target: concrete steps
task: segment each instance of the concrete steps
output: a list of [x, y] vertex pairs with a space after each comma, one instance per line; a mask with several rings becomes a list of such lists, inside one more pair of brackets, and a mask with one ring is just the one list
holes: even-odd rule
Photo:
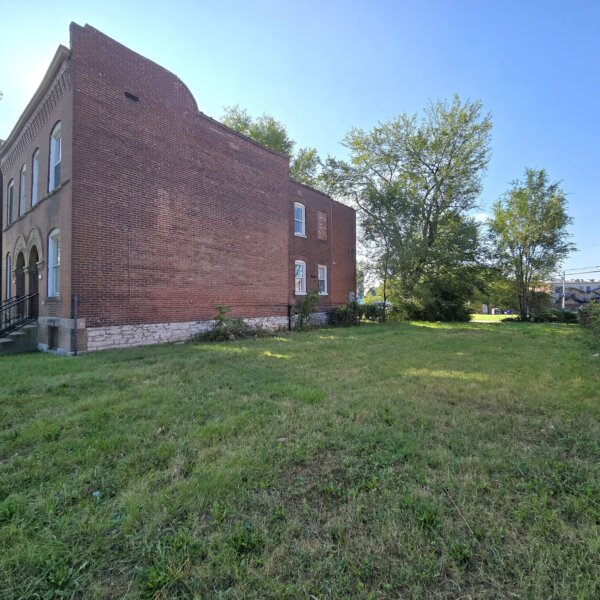
[[38, 342], [38, 327], [36, 321], [26, 325], [17, 330], [6, 335], [6, 337], [0, 338], [0, 355], [14, 354], [26, 352], [36, 351]]

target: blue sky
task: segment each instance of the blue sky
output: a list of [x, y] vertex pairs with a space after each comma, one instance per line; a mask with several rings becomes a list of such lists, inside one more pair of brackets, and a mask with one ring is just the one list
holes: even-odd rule
[[417, 112], [431, 99], [450, 98], [455, 91], [464, 98], [480, 99], [493, 118], [493, 152], [481, 201], [483, 213], [527, 166], [547, 168], [552, 179], [562, 180], [574, 219], [573, 238], [579, 249], [566, 263], [567, 269], [600, 264], [600, 199], [597, 191], [600, 92], [600, 2], [541, 0], [502, 1], [448, 0], [332, 2], [324, 1], [151, 1], [105, 0], [101, 2], [29, 0], [19, 6], [11, 0], [9, 10], [2, 10], [0, 89], [5, 93], [0, 105], [0, 138], [5, 138], [38, 85], [59, 43], [69, 45], [68, 23], [89, 24], [176, 73], [191, 88], [202, 111], [218, 119], [224, 105], [238, 103], [256, 115], [266, 111], [285, 123], [299, 146], [315, 146], [321, 154], [345, 155], [339, 142], [352, 126], [368, 128], [401, 112]]

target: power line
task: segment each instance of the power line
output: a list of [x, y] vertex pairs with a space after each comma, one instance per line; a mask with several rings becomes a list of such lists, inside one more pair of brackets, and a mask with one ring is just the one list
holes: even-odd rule
[[593, 265], [595, 266], [584, 267], [568, 269], [565, 270], [566, 273], [568, 273], [572, 271], [578, 271], [576, 272], [592, 269], [600, 269], [600, 265]]
[[561, 273], [563, 272], [558, 272], [554, 274], [554, 278], [557, 279], [562, 279], [564, 274], [564, 277], [570, 277], [576, 275], [582, 275], [600, 273], [600, 270], [592, 270], [590, 271], [585, 271], [569, 272]]

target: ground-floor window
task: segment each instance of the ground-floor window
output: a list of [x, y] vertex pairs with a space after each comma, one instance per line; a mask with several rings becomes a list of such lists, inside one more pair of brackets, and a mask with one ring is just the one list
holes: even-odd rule
[[306, 294], [306, 263], [303, 261], [295, 261], [295, 294], [298, 295]]
[[11, 296], [11, 258], [9, 253], [6, 256], [5, 268], [6, 266], [5, 278], [5, 288], [6, 294], [5, 296], [8, 300]]
[[319, 294], [324, 295], [328, 295], [327, 280], [327, 266], [323, 265], [318, 265], [318, 284]]
[[48, 296], [55, 297], [60, 296], [60, 231], [57, 229], [51, 232], [49, 237], [48, 252]]

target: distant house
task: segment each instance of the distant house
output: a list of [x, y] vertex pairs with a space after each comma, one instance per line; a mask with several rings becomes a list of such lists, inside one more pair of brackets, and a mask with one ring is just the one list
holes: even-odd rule
[[88, 26], [70, 25], [70, 49], [60, 45], [40, 86], [0, 150], [2, 182], [1, 310], [29, 297], [28, 310], [38, 323], [39, 348], [71, 352], [76, 348], [84, 351], [186, 339], [209, 326], [217, 305], [231, 306], [232, 314], [271, 327], [286, 325], [289, 306], [312, 290], [319, 290], [321, 313], [356, 296], [356, 211], [315, 190], [290, 179], [288, 158], [237, 133], [200, 112], [190, 91], [177, 76]]
[[[600, 281], [576, 279], [565, 282], [565, 307], [569, 309], [574, 310], [589, 302], [600, 302]], [[551, 291], [553, 306], [558, 308], [562, 307], [562, 302], [563, 286], [562, 281], [554, 281], [551, 285]]]

